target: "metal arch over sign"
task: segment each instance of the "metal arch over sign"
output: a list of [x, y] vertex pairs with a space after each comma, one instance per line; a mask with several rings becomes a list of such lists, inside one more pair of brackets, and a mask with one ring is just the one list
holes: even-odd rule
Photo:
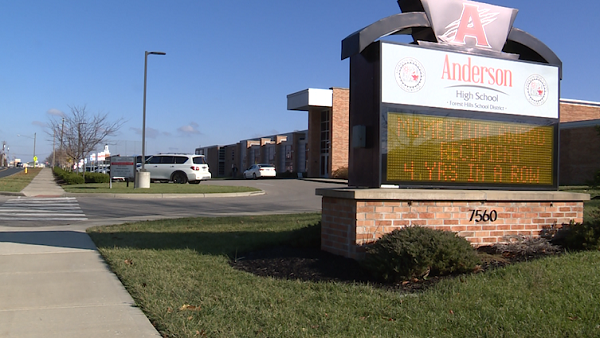
[[504, 46], [517, 14], [518, 10], [473, 1], [455, 0], [421, 0], [422, 3], [439, 43], [452, 45], [485, 49], [501, 52]]
[[560, 74], [562, 74], [562, 62], [554, 52], [542, 42], [533, 36], [513, 26], [518, 10], [463, 0], [397, 0], [402, 12], [379, 20], [351, 34], [342, 40], [341, 58], [345, 59], [361, 53], [372, 43], [388, 35], [412, 35], [415, 43], [422, 44], [432, 43], [441, 46], [453, 47], [467, 52], [491, 55], [512, 59], [518, 58], [522, 60], [551, 64], [559, 67]]

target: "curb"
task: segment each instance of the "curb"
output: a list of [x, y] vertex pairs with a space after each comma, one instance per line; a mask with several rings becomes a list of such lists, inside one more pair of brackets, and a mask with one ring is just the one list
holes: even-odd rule
[[346, 179], [337, 179], [319, 178], [302, 178], [299, 180], [317, 182], [326, 183], [330, 183], [339, 184], [348, 185], [348, 180]]
[[169, 199], [192, 198], [199, 198], [216, 197], [220, 198], [227, 197], [243, 197], [264, 195], [265, 191], [261, 191], [230, 193], [214, 193], [192, 194], [172, 194], [174, 193], [166, 194], [122, 194], [100, 193], [66, 193], [61, 196], [68, 197], [79, 197], [83, 196], [88, 197], [109, 198], [122, 199]]
[[25, 196], [25, 194], [21, 192], [1, 192], [0, 190], [0, 195], [11, 196]]

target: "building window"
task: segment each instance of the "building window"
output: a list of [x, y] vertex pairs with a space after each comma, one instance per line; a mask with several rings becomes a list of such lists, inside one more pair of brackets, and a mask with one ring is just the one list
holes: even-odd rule
[[275, 147], [272, 145], [268, 145], [266, 149], [266, 155], [268, 163], [273, 164], [274, 164], [275, 152]]
[[321, 110], [320, 137], [320, 142], [321, 154], [330, 153], [330, 145], [331, 137], [330, 139], [331, 129], [331, 124], [330, 120], [331, 116], [330, 110]]
[[321, 110], [320, 136], [320, 177], [329, 177], [329, 173], [331, 160], [330, 158], [331, 132], [331, 110]]

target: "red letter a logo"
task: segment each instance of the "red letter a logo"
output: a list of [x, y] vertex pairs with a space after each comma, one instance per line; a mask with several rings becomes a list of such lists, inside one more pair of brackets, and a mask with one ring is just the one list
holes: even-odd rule
[[477, 5], [463, 3], [463, 10], [460, 21], [454, 41], [456, 43], [466, 44], [465, 39], [468, 36], [476, 39], [476, 45], [479, 47], [491, 47], [488, 42], [481, 20]]

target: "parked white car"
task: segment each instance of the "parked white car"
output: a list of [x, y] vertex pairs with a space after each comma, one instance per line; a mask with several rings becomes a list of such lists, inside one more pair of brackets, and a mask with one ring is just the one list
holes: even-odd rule
[[208, 180], [212, 178], [209, 168], [203, 155], [173, 154], [158, 154], [150, 157], [145, 164], [145, 170], [150, 172], [150, 178], [151, 182], [156, 181], [171, 181], [175, 183], [184, 184], [186, 183], [197, 184], [204, 180]]
[[270, 164], [255, 164], [243, 172], [243, 177], [246, 179], [251, 179], [249, 178], [255, 179], [263, 177], [276, 177], [276, 171], [274, 166]]

